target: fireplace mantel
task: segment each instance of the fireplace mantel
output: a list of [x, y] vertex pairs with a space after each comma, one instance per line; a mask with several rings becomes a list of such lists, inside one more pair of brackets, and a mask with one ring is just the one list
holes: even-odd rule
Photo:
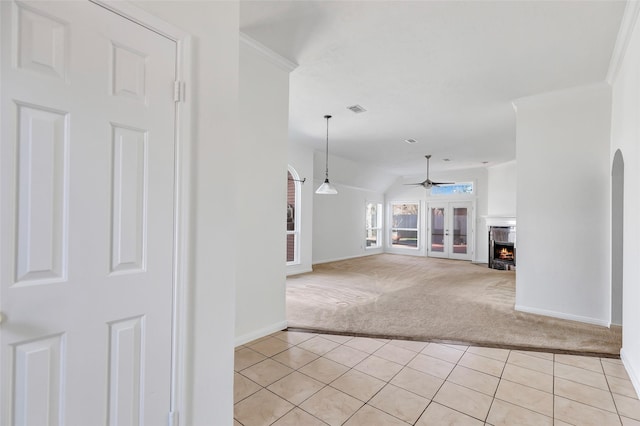
[[484, 216], [486, 223], [487, 227], [496, 226], [507, 226], [512, 227], [516, 226], [516, 217], [502, 216]]

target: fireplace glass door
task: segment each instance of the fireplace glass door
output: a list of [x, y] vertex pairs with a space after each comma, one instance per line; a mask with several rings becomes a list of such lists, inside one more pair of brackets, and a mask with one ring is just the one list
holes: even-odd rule
[[472, 202], [449, 202], [445, 203], [430, 204], [428, 212], [428, 256], [457, 259], [470, 260], [472, 257], [472, 250], [471, 246], [472, 240]]

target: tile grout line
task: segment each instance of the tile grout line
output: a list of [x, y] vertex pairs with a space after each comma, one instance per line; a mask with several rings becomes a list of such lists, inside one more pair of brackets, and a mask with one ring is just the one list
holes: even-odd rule
[[[422, 416], [428, 407], [433, 403], [441, 405], [466, 416], [486, 423], [486, 415], [484, 421], [467, 413], [465, 413], [455, 408], [447, 406], [448, 405], [441, 404], [434, 400], [437, 395], [440, 391], [455, 368], [455, 366], [461, 365], [458, 363], [462, 357], [462, 355], [455, 364], [454, 368], [448, 373], [446, 378], [444, 378], [443, 382], [435, 393], [431, 401], [424, 410], [421, 416]], [[472, 352], [468, 352], [468, 349], [472, 346], [468, 346], [463, 352], [462, 350], [464, 356], [467, 352], [473, 354]], [[475, 390], [462, 385], [458, 385], [452, 382], [448, 382], [474, 391]], [[462, 367], [469, 368], [462, 365]], [[471, 369], [475, 371], [479, 370]], [[419, 416], [418, 420], [421, 418]]]
[[619, 411], [616, 400], [613, 395], [613, 392], [609, 383], [609, 380], [607, 375], [602, 364], [602, 360], [600, 360], [600, 362], [607, 385], [610, 394], [613, 401], [614, 406], [616, 410], [616, 413], [621, 424], [624, 424], [622, 420], [622, 417]]
[[[324, 357], [324, 355], [320, 355], [311, 351], [307, 351], [313, 353], [319, 357], [303, 365], [296, 369], [289, 366], [286, 366], [294, 371], [279, 379], [272, 383], [273, 384], [296, 372], [310, 378], [323, 384], [323, 386], [315, 392], [310, 395], [298, 404], [294, 404], [272, 391], [272, 393], [278, 397], [292, 404], [293, 408], [272, 422], [271, 425], [277, 422], [291, 412], [297, 408], [311, 416], [316, 419], [326, 424], [325, 422], [317, 417], [313, 414], [303, 409], [300, 405], [315, 395], [322, 390], [329, 386], [329, 384], [326, 384], [304, 373], [299, 371], [299, 369], [315, 361], [316, 360]], [[304, 348], [300, 348], [298, 344], [294, 344], [294, 345], [272, 356], [276, 356], [279, 354], [291, 349], [293, 347], [305, 350]], [[310, 340], [314, 337], [311, 338], [299, 343], [303, 343], [308, 340]], [[266, 389], [271, 392], [271, 391], [265, 387], [264, 389]], [[278, 362], [276, 359], [272, 361]]]
[[[362, 362], [375, 354], [379, 350], [388, 345], [391, 341], [385, 343], [373, 352], [374, 353], [370, 353], [363, 351], [359, 351], [368, 354], [364, 359], [357, 363], [352, 367], [348, 366], [333, 360], [326, 358], [331, 361], [335, 362], [348, 368], [349, 369], [325, 386], [326, 387], [330, 387], [336, 391], [344, 393], [349, 396], [363, 403], [360, 407], [351, 414], [345, 421], [340, 424], [344, 425], [346, 423], [357, 413], [365, 406], [368, 405], [368, 401], [371, 401], [386, 385], [390, 384], [390, 382], [399, 372], [393, 375], [388, 381], [384, 381], [385, 383], [379, 390], [366, 401], [363, 401], [348, 393], [336, 388], [330, 385], [333, 383], [348, 373], [348, 372], [353, 370], [366, 375], [366, 376], [374, 378], [383, 381], [376, 377], [364, 372], [355, 369], [354, 367], [358, 365]], [[321, 355], [322, 359], [328, 353], [336, 349], [341, 346], [345, 346], [349, 341], [354, 340], [355, 336], [353, 338], [348, 340], [343, 343], [339, 344], [339, 346], [327, 352], [323, 355]], [[398, 418], [382, 410], [379, 410], [395, 418]], [[393, 362], [384, 358], [377, 356], [377, 358], [385, 359], [386, 361]], [[359, 350], [351, 347], [347, 345], [349, 349]], [[377, 408], [372, 406], [371, 406], [373, 408]]]
[[493, 394], [491, 403], [488, 410], [483, 423], [487, 424], [489, 415], [490, 415], [491, 411], [496, 400], [496, 397], [498, 389], [503, 379], [504, 371], [506, 367], [507, 363], [512, 352], [510, 349], [507, 357], [504, 362], [496, 388]]
[[[369, 404], [385, 387], [392, 384], [391, 381], [406, 369], [416, 370], [408, 365], [417, 358], [421, 354], [427, 357], [433, 358], [440, 361], [447, 362], [449, 361], [423, 353], [432, 343], [439, 343], [437, 342], [427, 342], [419, 352], [401, 345], [396, 345], [392, 343], [395, 339], [385, 339], [381, 346], [371, 352], [362, 350], [356, 347], [350, 346], [347, 344], [359, 336], [344, 336], [349, 338], [340, 342], [325, 338], [319, 334], [313, 333], [311, 337], [294, 343], [285, 338], [281, 338], [282, 334], [272, 334], [257, 340], [254, 344], [267, 340], [271, 337], [285, 343], [287, 347], [271, 355], [267, 355], [247, 345], [242, 345], [241, 347], [234, 350], [234, 356], [240, 351], [247, 349], [254, 353], [264, 357], [264, 359], [249, 365], [241, 370], [234, 370], [234, 374], [236, 373], [250, 382], [256, 385], [259, 389], [237, 401], [234, 401], [234, 406], [239, 403], [251, 397], [265, 388], [272, 395], [292, 405], [290, 409], [269, 424], [275, 423], [298, 408], [303, 412], [324, 423], [323, 420], [301, 408], [300, 405], [315, 395], [322, 390], [328, 387], [356, 399], [361, 404], [342, 424], [347, 422], [360, 411], [363, 407], [368, 406], [378, 410], [383, 413], [406, 423], [406, 421], [384, 410]], [[325, 359], [348, 369], [328, 383], [320, 382], [323, 386], [298, 404], [293, 403], [285, 398], [270, 390], [268, 387], [290, 376], [296, 372], [313, 380], [318, 381], [317, 379], [298, 370], [320, 359]], [[363, 371], [354, 368], [372, 355], [387, 362], [399, 365], [401, 368], [390, 376], [389, 379], [382, 380], [383, 386], [365, 401], [339, 389], [331, 385], [333, 383], [348, 373], [353, 370], [372, 378], [379, 380], [379, 378]], [[487, 424], [488, 418], [495, 403], [498, 390], [502, 381], [512, 382], [505, 378], [504, 374], [507, 364], [524, 369], [540, 375], [546, 375], [548, 374], [525, 366], [514, 364], [510, 364], [511, 355], [517, 352], [522, 355], [528, 358], [536, 358], [549, 361], [545, 358], [532, 356], [522, 351], [514, 350], [509, 350], [507, 357], [504, 361], [469, 350], [475, 346], [467, 345], [464, 350], [460, 351], [462, 354], [455, 363], [444, 379], [416, 369], [417, 372], [443, 380], [415, 421], [411, 424], [415, 425], [422, 417], [430, 406], [435, 402], [435, 398], [451, 376], [456, 367], [460, 366], [484, 374], [491, 374], [462, 365], [459, 361], [468, 353], [486, 359], [496, 361], [503, 362], [500, 374], [498, 377], [498, 384], [492, 395], [485, 393], [464, 385], [458, 385], [465, 388], [491, 397], [491, 403], [485, 416], [483, 423]], [[555, 403], [557, 396], [555, 387], [556, 377], [556, 363], [572, 367], [585, 372], [595, 374], [603, 374], [607, 386], [607, 390], [613, 402], [618, 419], [622, 424], [622, 416], [618, 408], [610, 382], [609, 376], [606, 374], [602, 358], [598, 357], [599, 365], [603, 373], [596, 372], [593, 368], [586, 368], [581, 365], [589, 366], [589, 364], [574, 365], [556, 359], [556, 353], [550, 353], [552, 366], [552, 389], [551, 393], [552, 399], [552, 420], [556, 421]], [[286, 368], [292, 370], [266, 386], [263, 386], [241, 372], [267, 360], [270, 360]], [[295, 368], [276, 359], [275, 357], [294, 348], [312, 353], [316, 358]], [[327, 354], [341, 347], [345, 347], [351, 350], [360, 352], [367, 355], [352, 366], [350, 366], [326, 357]], [[300, 345], [316, 337], [324, 339], [336, 344], [336, 346], [322, 354], [317, 353], [301, 347], [297, 345]], [[385, 348], [394, 348], [411, 353], [411, 357], [405, 362], [400, 362], [377, 355], [375, 354]], [[566, 378], [561, 379], [600, 391], [604, 391], [603, 389], [589, 384]], [[591, 404], [587, 402], [582, 402], [571, 398], [567, 399], [602, 411], [611, 412], [607, 410]], [[469, 417], [474, 418], [473, 416], [453, 408], [446, 406], [449, 409]], [[410, 390], [401, 387], [399, 388], [419, 397], [424, 398], [424, 396], [415, 393]], [[529, 408], [516, 404], [517, 406], [537, 414], [543, 414]], [[532, 389], [541, 390], [518, 382], [513, 382]], [[234, 421], [241, 425], [244, 425], [240, 421], [236, 419], [234, 414]], [[401, 352], [399, 358], [404, 359]], [[347, 358], [347, 362], [352, 363]], [[625, 380], [621, 376], [620, 380]], [[286, 332], [284, 329], [281, 333]], [[393, 358], [393, 355], [388, 356]], [[262, 348], [266, 350], [269, 348]]]
[[555, 424], [555, 405], [556, 407], [555, 401], [556, 403], [555, 384], [556, 380], [555, 379], [556, 358], [555, 354], [553, 354], [552, 359], [552, 415], [553, 415], [552, 419], [554, 424]]
[[[310, 378], [317, 381], [318, 380], [303, 373], [298, 371], [300, 369], [295, 369], [289, 366], [279, 362], [279, 361], [272, 358], [290, 349], [293, 347], [297, 347], [300, 349], [304, 349], [298, 347], [298, 344], [293, 344], [293, 345], [282, 351], [276, 353], [271, 356], [267, 356], [264, 354], [249, 348], [253, 351], [259, 353], [264, 356], [266, 356], [265, 360], [264, 360], [252, 365], [255, 365], [268, 359], [270, 359], [275, 362], [293, 370], [289, 373], [266, 386], [261, 386], [263, 385], [257, 384], [263, 389], [271, 393], [277, 397], [293, 405], [293, 407], [281, 416], [274, 420], [271, 424], [272, 424], [278, 421], [288, 414], [296, 408], [298, 408], [308, 414], [315, 418], [317, 417], [303, 409], [299, 407], [299, 404], [294, 404], [286, 399], [268, 389], [268, 387], [277, 382], [291, 375], [295, 372], [297, 372]], [[301, 404], [305, 401], [310, 398], [321, 390], [329, 385], [321, 382], [324, 386], [316, 392], [315, 392], [304, 400], [299, 403]], [[318, 359], [324, 356], [323, 355], [319, 355]], [[311, 361], [305, 365], [309, 364], [314, 361]], [[318, 355], [317, 352], [313, 354]], [[291, 343], [287, 341], [283, 342]], [[278, 339], [282, 341], [282, 339]], [[301, 368], [305, 366], [301, 366]], [[245, 377], [247, 376], [242, 375]], [[250, 380], [252, 379], [247, 378]], [[318, 419], [318, 420], [323, 421], [319, 419]], [[264, 340], [266, 339], [261, 339]], [[299, 342], [302, 343], [304, 342]], [[251, 367], [246, 367], [249, 368]], [[258, 391], [253, 394], [258, 392]], [[235, 406], [235, 401], [234, 404]]]
[[[406, 368], [413, 369], [407, 365], [416, 358], [420, 354], [422, 354], [422, 351], [418, 352], [406, 349], [407, 350], [414, 353], [414, 356], [405, 364], [401, 364], [391, 360], [374, 355], [384, 347], [389, 345], [403, 349], [401, 346], [397, 346], [392, 344], [393, 338], [375, 350], [371, 353], [367, 353], [367, 357], [352, 367], [348, 367], [349, 369], [344, 373], [340, 376], [331, 382], [332, 383], [348, 373], [349, 371], [354, 370], [367, 376], [375, 379], [383, 381], [385, 384], [373, 395], [366, 401], [363, 404], [360, 408], [353, 413], [347, 419], [343, 424], [349, 421], [350, 418], [352, 417], [363, 407], [367, 405], [384, 413], [399, 420], [404, 422], [404, 420], [399, 418], [392, 414], [371, 405], [368, 403], [377, 395], [388, 385], [392, 385], [391, 382], [398, 374]], [[402, 368], [396, 373], [387, 380], [385, 381], [380, 379], [365, 372], [355, 369], [355, 368], [359, 363], [372, 356], [375, 356], [386, 361], [394, 363], [402, 366]], [[416, 423], [424, 413], [428, 407], [433, 401], [433, 399], [429, 399], [429, 403], [427, 405], [420, 414], [416, 420]], [[400, 388], [410, 393], [420, 397], [425, 398], [424, 397], [404, 388]], [[329, 384], [325, 385], [329, 387], [338, 391], [344, 392], [334, 387]], [[360, 401], [363, 401], [345, 392], [344, 393], [357, 399]], [[353, 339], [344, 342], [342, 345], [344, 345]], [[428, 373], [423, 373], [418, 370], [414, 370], [421, 373], [429, 375]], [[425, 348], [428, 346], [429, 342], [426, 343]], [[347, 347], [352, 348], [348, 344]], [[324, 358], [324, 355], [320, 356]], [[335, 350], [335, 348], [331, 350]]]

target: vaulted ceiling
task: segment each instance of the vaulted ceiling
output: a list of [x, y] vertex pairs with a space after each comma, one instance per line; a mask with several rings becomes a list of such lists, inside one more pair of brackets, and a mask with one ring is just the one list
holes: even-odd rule
[[[318, 150], [324, 149], [325, 131], [324, 114], [332, 114], [329, 135], [332, 154], [371, 165], [397, 175], [419, 175], [425, 172], [424, 154], [432, 154], [432, 170], [462, 169], [502, 163], [515, 158], [515, 113], [511, 102], [521, 97], [604, 81], [626, 3], [619, 1], [279, 1], [241, 1], [241, 31], [269, 48], [299, 65], [290, 75], [290, 136], [295, 143], [309, 144]], [[346, 107], [359, 104], [367, 111], [356, 115]], [[405, 139], [416, 139], [416, 143], [408, 144]]]

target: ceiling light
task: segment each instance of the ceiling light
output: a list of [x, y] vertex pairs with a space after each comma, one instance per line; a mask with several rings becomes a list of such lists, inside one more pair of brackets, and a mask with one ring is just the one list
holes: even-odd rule
[[417, 143], [417, 140], [411, 138], [409, 139], [405, 139], [405, 142], [409, 144], [413, 144]]
[[355, 113], [361, 113], [366, 112], [366, 109], [365, 109], [361, 106], [357, 104], [353, 105], [346, 108], [348, 109]]
[[328, 157], [329, 153], [328, 148], [329, 139], [328, 141], [329, 124], [329, 120], [331, 117], [331, 115], [325, 115], [327, 129], [326, 134], [326, 158], [325, 179], [323, 184], [316, 190], [316, 194], [329, 195], [338, 194], [337, 190], [334, 186], [330, 184], [328, 174]]

